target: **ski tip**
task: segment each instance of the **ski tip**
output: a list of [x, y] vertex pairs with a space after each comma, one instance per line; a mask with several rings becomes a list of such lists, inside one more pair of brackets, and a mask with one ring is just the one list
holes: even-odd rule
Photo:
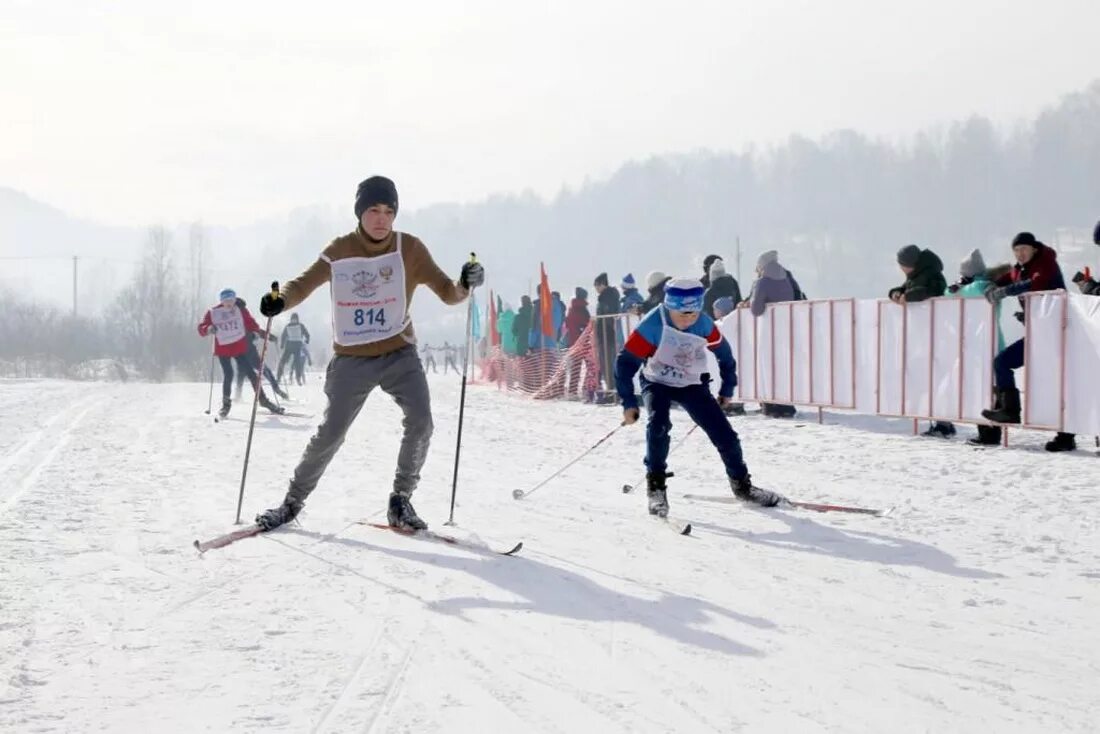
[[524, 542], [520, 541], [511, 549], [503, 553], [503, 555], [510, 556], [517, 554], [523, 547], [523, 543]]
[[685, 525], [680, 534], [686, 536], [691, 535], [692, 529], [692, 525], [689, 523]]

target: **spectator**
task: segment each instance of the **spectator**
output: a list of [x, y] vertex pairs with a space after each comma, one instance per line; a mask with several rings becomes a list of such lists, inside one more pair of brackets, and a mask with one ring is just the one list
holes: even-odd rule
[[608, 394], [614, 395], [616, 390], [613, 369], [619, 346], [619, 326], [617, 317], [620, 312], [620, 298], [617, 289], [609, 285], [607, 273], [602, 273], [596, 277], [594, 284], [598, 297], [596, 314], [597, 318], [595, 327], [597, 356], [599, 362], [601, 375]]
[[665, 285], [672, 279], [659, 271], [652, 271], [646, 275], [646, 287], [648, 292], [648, 296], [641, 308], [643, 314], [648, 313], [662, 303], [665, 295]]
[[[1026, 307], [1022, 293], [1064, 289], [1065, 282], [1054, 251], [1038, 240], [1029, 232], [1020, 232], [1012, 241], [1013, 253], [1017, 262], [1009, 273], [999, 278], [989, 285], [985, 293], [987, 300], [995, 304], [1010, 296], [1018, 296], [1025, 311], [1016, 315], [1021, 322], [1025, 318]], [[987, 420], [996, 423], [1020, 423], [1020, 395], [1015, 383], [1014, 371], [1024, 364], [1025, 340], [1020, 339], [1000, 352], [993, 362], [995, 390], [994, 406], [982, 413]], [[1062, 433], [1054, 441], [1064, 440]]]
[[[807, 300], [807, 296], [800, 287], [790, 270], [785, 269], [793, 290], [794, 296], [793, 300], [799, 301], [803, 300]], [[771, 262], [778, 262], [778, 255], [777, 250], [772, 250], [762, 253], [757, 262], [757, 268], [761, 269]]]
[[890, 300], [900, 304], [918, 302], [943, 295], [948, 287], [943, 272], [942, 260], [932, 251], [910, 244], [900, 249], [897, 254], [897, 263], [907, 279], [901, 286], [891, 289], [888, 293]]
[[639, 292], [636, 286], [635, 280], [632, 274], [628, 273], [623, 279], [622, 284], [622, 293], [620, 305], [620, 313], [627, 313], [636, 312], [640, 311], [645, 299]]
[[[897, 304], [915, 303], [944, 295], [947, 289], [947, 284], [943, 272], [942, 260], [930, 250], [921, 250], [918, 246], [911, 244], [900, 249], [897, 254], [897, 263], [907, 278], [902, 286], [889, 290], [889, 298]], [[952, 423], [945, 421], [937, 421], [922, 435], [948, 438], [956, 435], [956, 429]], [[983, 271], [984, 263], [978, 251], [977, 258]]]
[[565, 321], [567, 310], [562, 300], [560, 292], [552, 291], [552, 302], [553, 316], [555, 327], [555, 343], [559, 344], [563, 341]]
[[708, 289], [711, 285], [710, 278], [710, 269], [715, 261], [722, 261], [722, 258], [718, 255], [712, 254], [703, 259], [703, 276], [700, 280], [703, 285], [704, 289]]
[[587, 301], [588, 293], [584, 288], [578, 287], [575, 292], [575, 296], [572, 300], [565, 319], [565, 339], [567, 347], [571, 347], [575, 344], [590, 322], [590, 315]]
[[[960, 280], [948, 288], [946, 293], [963, 298], [982, 298], [991, 281], [991, 277], [980, 251], [976, 248], [960, 262], [959, 270]], [[1000, 427], [978, 424], [978, 437], [968, 440], [973, 445], [999, 444], [1001, 437]], [[955, 425], [946, 421], [937, 421], [922, 435], [931, 436], [950, 437], [956, 434]], [[995, 308], [995, 320], [997, 324], [997, 351], [1004, 349], [1004, 339], [999, 324], [1000, 307]], [[1003, 266], [992, 271], [998, 275], [1008, 271], [1008, 266]]]
[[742, 298], [738, 282], [732, 275], [727, 274], [723, 261], [719, 259], [714, 261], [710, 267], [709, 273], [710, 279], [710, 287], [706, 289], [704, 300], [704, 313], [712, 315], [715, 301], [724, 297], [730, 298], [735, 303], [740, 302]]
[[513, 320], [512, 334], [515, 341], [515, 354], [521, 357], [526, 355], [529, 350], [529, 336], [532, 325], [534, 311], [532, 302], [529, 296], [525, 295], [521, 297], [521, 305]]
[[731, 312], [735, 310], [735, 303], [733, 299], [729, 297], [721, 297], [716, 300], [713, 305], [713, 316], [716, 321], [720, 321]]
[[[1072, 280], [1078, 287], [1082, 294], [1094, 296], [1100, 296], [1100, 283], [1093, 279], [1087, 267], [1084, 272], [1077, 272]], [[1076, 449], [1075, 433], [1059, 432], [1054, 439], [1046, 443], [1045, 449], [1052, 452], [1071, 451]], [[1094, 244], [1100, 245], [1100, 222], [1098, 222], [1093, 233]]]
[[497, 329], [500, 339], [501, 349], [507, 355], [516, 355], [517, 351], [516, 346], [516, 339], [513, 331], [516, 314], [509, 304], [505, 304], [498, 296], [498, 306]]
[[[753, 315], [758, 318], [763, 315], [768, 304], [786, 302], [794, 300], [794, 288], [788, 273], [779, 263], [777, 259], [768, 259], [761, 265], [762, 260], [758, 260], [757, 278], [752, 287], [752, 294], [749, 306]], [[796, 413], [795, 406], [789, 405], [762, 403], [762, 410], [766, 416], [780, 418], [793, 417]]]

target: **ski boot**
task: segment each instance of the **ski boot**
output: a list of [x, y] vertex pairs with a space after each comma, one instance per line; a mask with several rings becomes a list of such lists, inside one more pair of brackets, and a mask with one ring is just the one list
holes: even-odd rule
[[768, 490], [753, 486], [750, 477], [747, 473], [743, 479], [729, 478], [731, 488], [735, 497], [747, 502], [752, 502], [763, 507], [773, 507], [783, 501], [783, 497], [777, 493]]
[[408, 496], [400, 493], [396, 492], [390, 494], [387, 515], [388, 524], [395, 529], [406, 531], [426, 530], [428, 526], [416, 513]]
[[218, 417], [222, 419], [226, 418], [230, 411], [232, 403], [229, 397], [225, 397], [222, 402], [222, 406], [218, 412]]
[[1076, 450], [1075, 434], [1059, 432], [1054, 439], [1045, 444], [1046, 451], [1051, 452], [1071, 451]]
[[674, 476], [670, 473], [650, 472], [646, 474], [647, 484], [648, 513], [663, 518], [667, 517], [669, 509], [667, 498], [667, 492], [666, 481], [667, 477]]
[[277, 415], [283, 415], [287, 410], [281, 406], [271, 402], [269, 398], [262, 391], [259, 397], [259, 404], [271, 413]]
[[274, 529], [295, 519], [303, 507], [303, 503], [288, 496], [280, 506], [265, 511], [256, 516], [255, 523], [267, 531]]

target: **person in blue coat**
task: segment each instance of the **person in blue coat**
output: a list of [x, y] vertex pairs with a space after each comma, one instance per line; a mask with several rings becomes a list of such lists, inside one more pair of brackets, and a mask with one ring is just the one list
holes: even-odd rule
[[[646, 433], [647, 496], [650, 514], [666, 518], [668, 511], [666, 479], [671, 427], [670, 410], [672, 403], [679, 404], [693, 421], [702, 428], [719, 453], [734, 495], [740, 499], [772, 507], [783, 499], [778, 494], [753, 486], [738, 437], [722, 410], [731, 401], [736, 382], [736, 365], [730, 345], [709, 315], [702, 312], [705, 289], [700, 281], [689, 278], [671, 280], [666, 287], [663, 304], [646, 315], [631, 333], [618, 357], [616, 365], [616, 387], [623, 406], [623, 425], [631, 425], [640, 418], [639, 402], [634, 390], [634, 377], [641, 370], [642, 399], [648, 414]], [[717, 400], [710, 392], [707, 350], [714, 353], [719, 365], [720, 386]]]
[[620, 307], [620, 312], [624, 313], [639, 312], [646, 299], [639, 291], [635, 280], [632, 273], [628, 273], [623, 279], [621, 284], [622, 292]]

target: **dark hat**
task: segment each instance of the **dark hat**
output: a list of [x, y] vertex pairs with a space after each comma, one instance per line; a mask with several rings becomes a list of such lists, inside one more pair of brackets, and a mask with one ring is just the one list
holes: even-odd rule
[[360, 219], [364, 211], [375, 205], [382, 204], [390, 206], [396, 214], [398, 210], [398, 196], [394, 182], [388, 178], [381, 176], [373, 176], [359, 183], [356, 195], [354, 210], [356, 218]]
[[712, 264], [717, 260], [722, 260], [721, 256], [716, 254], [712, 254], [705, 257], [703, 263], [703, 267], [704, 271], [709, 273], [709, 270]]
[[290, 321], [293, 322], [297, 322], [299, 321], [299, 317], [297, 313], [293, 313], [290, 317]]
[[577, 287], [575, 290], [575, 297], [582, 300], [586, 300], [588, 297], [588, 291], [582, 287]]
[[1093, 235], [1093, 240], [1096, 245], [1100, 245], [1100, 221], [1098, 221], [1094, 230]]
[[596, 276], [594, 283], [595, 286], [608, 286], [609, 282], [608, 276], [606, 272], [603, 272]]
[[1034, 247], [1038, 247], [1041, 243], [1037, 240], [1033, 234], [1027, 231], [1018, 233], [1013, 239], [1011, 247], [1026, 245]]
[[907, 267], [915, 267], [921, 254], [920, 248], [914, 244], [909, 244], [899, 250], [897, 254], [897, 261], [899, 265]]

